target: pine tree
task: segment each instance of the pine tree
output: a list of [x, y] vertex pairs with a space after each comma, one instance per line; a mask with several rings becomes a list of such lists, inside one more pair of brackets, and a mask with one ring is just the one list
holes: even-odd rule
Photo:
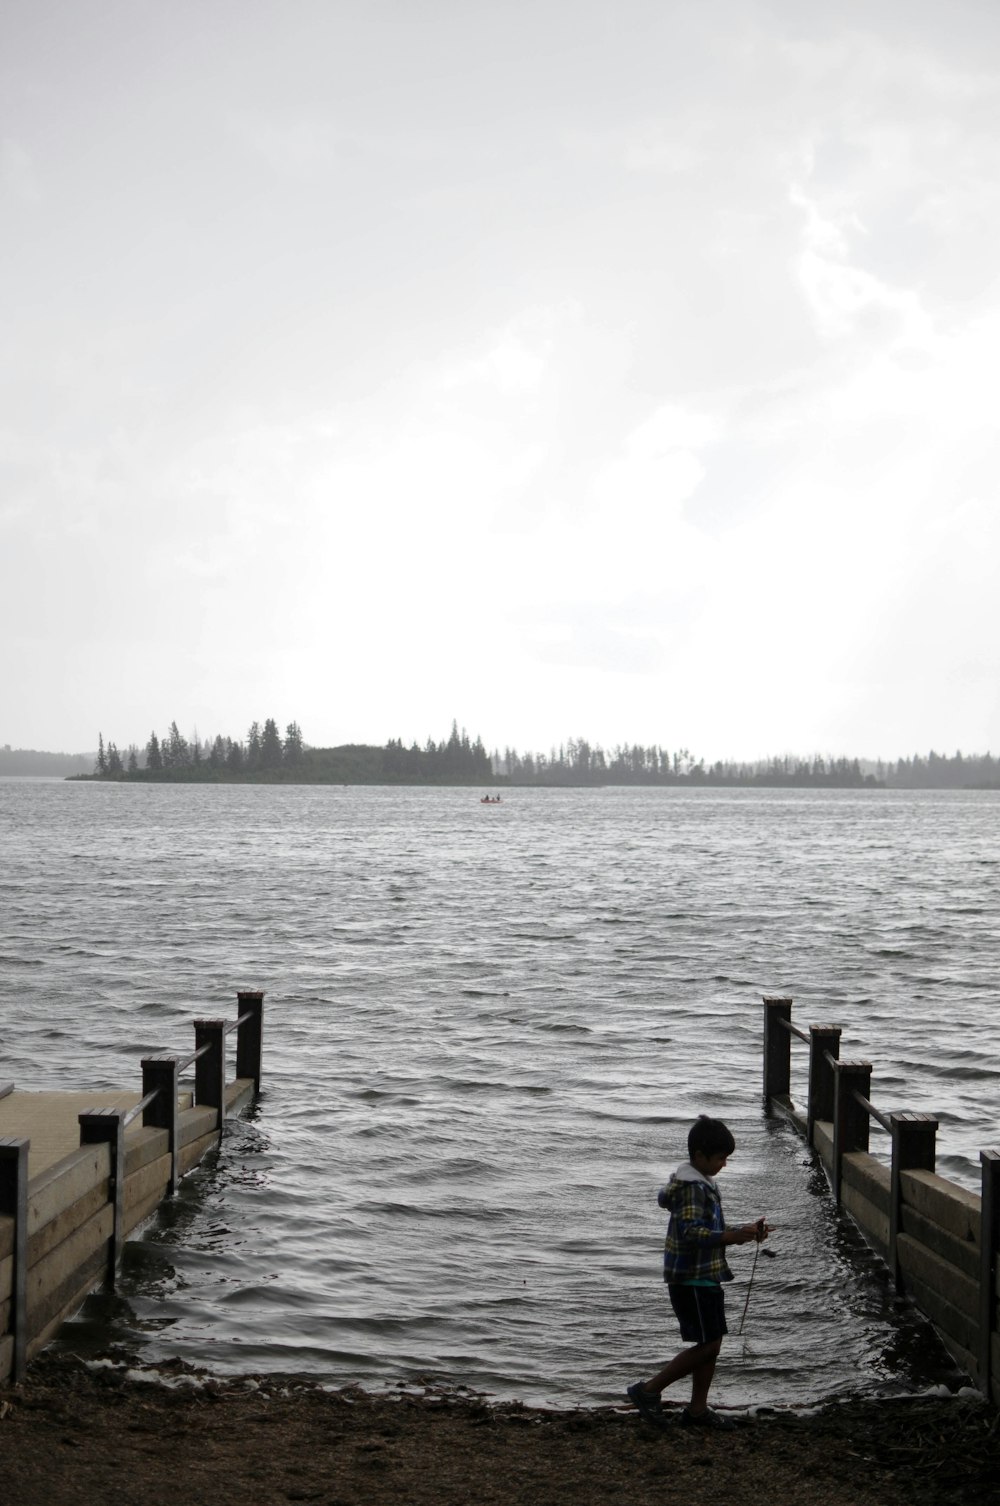
[[283, 758], [285, 763], [291, 766], [296, 766], [302, 762], [304, 751], [304, 744], [301, 730], [296, 721], [294, 721], [287, 725], [283, 751]]
[[[170, 726], [167, 742], [169, 757], [169, 766], [173, 768], [186, 767], [191, 761], [189, 744], [180, 732], [177, 724], [174, 720]], [[168, 761], [165, 756], [164, 762]]]
[[263, 769], [272, 770], [279, 768], [282, 762], [282, 744], [276, 723], [273, 718], [267, 718], [265, 722], [260, 747], [260, 764]]

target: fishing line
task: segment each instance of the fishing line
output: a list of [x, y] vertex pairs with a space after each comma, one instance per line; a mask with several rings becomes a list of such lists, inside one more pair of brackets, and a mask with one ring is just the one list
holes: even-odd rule
[[[746, 1297], [737, 1332], [737, 1337], [743, 1336], [744, 1325], [753, 1288], [753, 1284], [759, 1257], [763, 1247], [763, 1240], [758, 1240], [756, 1246], [748, 1284]], [[747, 1341], [744, 1336], [741, 1360], [745, 1360], [747, 1356]], [[774, 1252], [766, 1248], [763, 1253], [773, 1259]], [[767, 1232], [770, 1233], [773, 1226], [769, 1226]]]
[[749, 1305], [758, 1259], [762, 1245], [759, 1240], [756, 1245], [755, 1253], [747, 1289], [746, 1298], [739, 1325], [737, 1332], [737, 1336], [742, 1336], [746, 1316]]

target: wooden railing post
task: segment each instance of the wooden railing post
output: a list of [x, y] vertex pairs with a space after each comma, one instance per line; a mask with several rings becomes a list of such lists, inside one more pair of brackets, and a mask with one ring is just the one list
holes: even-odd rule
[[0, 1141], [0, 1215], [13, 1218], [13, 1263], [11, 1293], [10, 1327], [13, 1340], [11, 1379], [17, 1384], [24, 1379], [27, 1362], [27, 1203], [29, 1139], [2, 1137]]
[[835, 1089], [832, 1188], [837, 1205], [841, 1203], [842, 1161], [845, 1154], [860, 1151], [867, 1152], [869, 1147], [870, 1124], [867, 1111], [855, 1100], [855, 1092], [870, 1099], [872, 1065], [867, 1062], [838, 1061], [835, 1070]]
[[211, 1048], [196, 1061], [195, 1092], [196, 1104], [217, 1108], [217, 1129], [221, 1132], [225, 1116], [225, 1097], [226, 1079], [225, 1058], [226, 1020], [195, 1020], [195, 1047], [196, 1051], [207, 1045]]
[[902, 1175], [904, 1171], [919, 1170], [934, 1171], [936, 1163], [936, 1135], [939, 1121], [932, 1116], [921, 1113], [904, 1112], [890, 1115], [892, 1164], [891, 1169], [889, 1250], [889, 1264], [898, 1293], [905, 1289], [898, 1258], [898, 1240], [901, 1228], [902, 1199]]
[[773, 1098], [790, 1096], [790, 1066], [791, 1034], [782, 1022], [790, 1022], [793, 1001], [792, 997], [764, 996], [764, 1069], [763, 1092], [765, 1110]]
[[809, 1032], [809, 1068], [808, 1085], [807, 1140], [811, 1146], [814, 1142], [814, 1127], [817, 1120], [833, 1122], [835, 1109], [835, 1079], [834, 1070], [826, 1058], [827, 1051], [833, 1058], [839, 1058], [841, 1027], [829, 1025], [811, 1025]]
[[113, 1229], [108, 1245], [106, 1276], [107, 1286], [113, 1290], [116, 1284], [118, 1263], [121, 1255], [123, 1238], [124, 1184], [124, 1113], [118, 1108], [103, 1108], [79, 1114], [80, 1145], [104, 1143], [109, 1145], [110, 1158], [109, 1177], [109, 1200], [113, 1209]]
[[986, 1399], [995, 1403], [993, 1353], [1000, 1323], [998, 1317], [997, 1286], [1000, 1238], [1000, 1151], [980, 1151], [981, 1166], [980, 1307], [978, 1384]]
[[238, 1015], [250, 1012], [250, 1017], [237, 1026], [236, 1078], [253, 1079], [255, 1094], [260, 1090], [263, 1038], [263, 1005], [264, 993], [260, 991], [238, 991]]
[[167, 1054], [142, 1059], [142, 1098], [156, 1089], [157, 1098], [143, 1110], [143, 1126], [165, 1129], [168, 1135], [168, 1152], [170, 1156], [170, 1172], [167, 1190], [167, 1196], [175, 1193], [179, 1177], [178, 1148], [178, 1059]]

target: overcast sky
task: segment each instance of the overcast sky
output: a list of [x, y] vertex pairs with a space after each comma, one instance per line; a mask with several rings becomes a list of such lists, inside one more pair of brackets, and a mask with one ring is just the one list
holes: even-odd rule
[[152, 728], [243, 735], [252, 719], [298, 720], [310, 744], [445, 737], [453, 718], [492, 745], [542, 749], [571, 736], [687, 747], [710, 758], [813, 751], [889, 757], [919, 750], [1000, 752], [998, 360], [1000, 356], [1000, 10], [995, 1], [623, 0], [5, 0], [0, 3], [0, 743], [70, 751], [146, 741]]

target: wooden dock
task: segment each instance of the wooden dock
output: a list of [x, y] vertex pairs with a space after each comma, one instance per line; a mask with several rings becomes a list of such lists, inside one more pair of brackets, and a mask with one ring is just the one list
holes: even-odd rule
[[[840, 1058], [841, 1026], [815, 1023], [804, 1030], [792, 1022], [792, 998], [764, 996], [764, 1100], [766, 1109], [784, 1113], [809, 1143], [829, 1177], [835, 1200], [883, 1262], [898, 1293], [909, 1297], [931, 1322], [953, 1358], [992, 1403], [1000, 1407], [1000, 1151], [980, 1150], [981, 1193], [970, 1192], [935, 1172], [937, 1118], [916, 1112], [882, 1113], [871, 1101], [872, 1063]], [[806, 1101], [796, 1104], [791, 1095], [791, 1046], [794, 1038], [808, 1049]], [[888, 1135], [889, 1166], [869, 1153], [872, 1127]]]
[[[97, 1285], [114, 1285], [124, 1239], [156, 1211], [180, 1180], [220, 1139], [225, 1119], [250, 1103], [259, 1090], [263, 1032], [263, 992], [241, 991], [237, 1020], [195, 1020], [195, 1050], [183, 1060], [168, 1054], [142, 1060], [142, 1091], [30, 1092], [0, 1083], [0, 1381], [22, 1379], [28, 1364]], [[237, 1033], [235, 1077], [227, 1078], [227, 1035]], [[179, 1074], [195, 1066], [194, 1088], [183, 1088]]]

